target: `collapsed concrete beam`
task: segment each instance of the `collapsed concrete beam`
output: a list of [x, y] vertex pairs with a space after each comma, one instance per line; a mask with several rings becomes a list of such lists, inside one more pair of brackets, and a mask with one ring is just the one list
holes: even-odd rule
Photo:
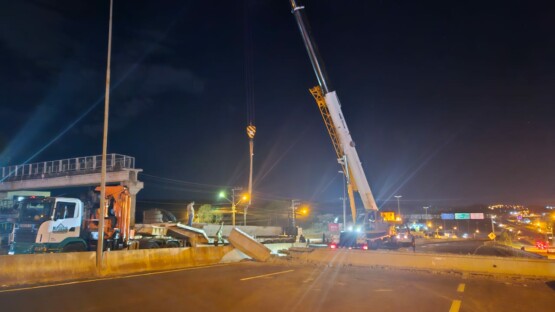
[[179, 238], [187, 238], [192, 247], [195, 247], [200, 244], [209, 244], [210, 241], [206, 234], [203, 230], [192, 227], [179, 223], [178, 222], [175, 226], [167, 227], [168, 231], [170, 235]]
[[254, 259], [258, 261], [265, 262], [270, 258], [271, 254], [271, 250], [262, 244], [258, 242], [250, 236], [237, 228], [233, 228], [227, 240], [236, 248], [245, 254]]

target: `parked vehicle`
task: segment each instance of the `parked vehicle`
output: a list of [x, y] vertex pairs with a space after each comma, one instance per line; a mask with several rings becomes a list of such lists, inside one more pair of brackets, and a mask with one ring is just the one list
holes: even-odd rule
[[[31, 196], [14, 201], [13, 209], [17, 214], [17, 220], [14, 224], [13, 238], [10, 243], [9, 254], [25, 254], [55, 252], [74, 252], [92, 250], [96, 250], [99, 236], [99, 221], [100, 209], [96, 207], [86, 207], [82, 201], [76, 198], [56, 197], [35, 197]], [[142, 236], [138, 239], [133, 238], [130, 226], [130, 197], [127, 190], [124, 186], [106, 186], [106, 212], [104, 216], [103, 245], [105, 250], [169, 247], [182, 247], [186, 243], [182, 240], [158, 235]]]

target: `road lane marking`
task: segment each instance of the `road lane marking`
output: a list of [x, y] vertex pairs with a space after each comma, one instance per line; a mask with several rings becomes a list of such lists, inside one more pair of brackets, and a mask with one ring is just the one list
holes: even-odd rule
[[465, 285], [466, 284], [462, 283], [458, 285], [457, 292], [464, 292], [465, 286]]
[[244, 278], [239, 280], [242, 281], [249, 280], [259, 278], [270, 276], [281, 274], [292, 272], [295, 270], [285, 270], [287, 271], [283, 271], [267, 274], [261, 275], [250, 277]]
[[452, 304], [450, 308], [449, 312], [458, 312], [460, 308], [461, 304], [461, 301], [459, 300], [453, 300]]
[[28, 290], [47, 288], [54, 287], [70, 285], [79, 284], [89, 283], [101, 281], [132, 278], [144, 276], [155, 275], [184, 271], [203, 269], [217, 267], [228, 266], [232, 264], [217, 264], [213, 265], [194, 267], [186, 268], [155, 272], [146, 273], [129, 275], [123, 276], [118, 276], [103, 278], [92, 279], [79, 281], [68, 282], [55, 284], [43, 285], [26, 287], [10, 289], [0, 290], [0, 293], [14, 292]]

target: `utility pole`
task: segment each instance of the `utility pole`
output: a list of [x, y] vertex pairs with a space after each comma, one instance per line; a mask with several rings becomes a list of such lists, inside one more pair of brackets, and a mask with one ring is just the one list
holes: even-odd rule
[[401, 217], [400, 208], [400, 198], [403, 196], [399, 195], [395, 195], [397, 196], [393, 196], [397, 199], [398, 209], [398, 216]]
[[232, 188], [232, 226], [235, 226], [236, 222], [236, 206], [235, 195], [235, 191], [241, 191], [242, 189], [242, 187], [234, 187], [236, 188]]
[[110, 8], [109, 25], [108, 40], [107, 63], [106, 75], [105, 98], [104, 123], [103, 135], [102, 152], [101, 179], [101, 191], [99, 212], [98, 219], [99, 220], [97, 242], [96, 265], [98, 272], [100, 273], [102, 267], [104, 231], [104, 221], [106, 206], [106, 199], [105, 201], [106, 193], [107, 149], [108, 126], [109, 108], [110, 74], [111, 54], [112, 32], [113, 2], [113, 0], [110, 0]]
[[424, 206], [423, 208], [425, 211], [425, 219], [428, 220], [428, 216], [427, 211], [430, 207], [428, 206]]
[[292, 227], [295, 228], [296, 224], [296, 210], [299, 204], [299, 202], [300, 201], [292, 199], [294, 200], [291, 200], [291, 204], [292, 222]]

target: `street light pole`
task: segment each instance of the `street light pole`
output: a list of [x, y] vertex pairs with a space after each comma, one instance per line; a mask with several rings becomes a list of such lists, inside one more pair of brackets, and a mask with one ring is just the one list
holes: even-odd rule
[[423, 208], [425, 211], [425, 219], [428, 220], [428, 216], [427, 211], [430, 207], [428, 206], [424, 206]]
[[[494, 235], [495, 235], [494, 224], [493, 219], [496, 217], [493, 215], [491, 215], [490, 220], [491, 220], [492, 232]], [[492, 240], [496, 241], [496, 239], [494, 236], [494, 239]]]
[[112, 32], [113, 2], [113, 0], [110, 0], [110, 7], [109, 26], [108, 41], [107, 63], [106, 74], [105, 99], [104, 122], [103, 134], [102, 153], [101, 178], [101, 189], [100, 204], [98, 218], [98, 233], [97, 240], [96, 263], [96, 267], [99, 273], [101, 271], [103, 258], [103, 250], [104, 246], [103, 242], [104, 238], [104, 221], [106, 206], [106, 186], [107, 154], [107, 143], [108, 129], [110, 82], [111, 74], [110, 70], [111, 62]]
[[397, 199], [398, 209], [398, 213], [399, 217], [401, 216], [400, 209], [400, 198], [403, 196], [399, 195], [395, 195], [397, 196], [393, 196]]
[[236, 203], [235, 198], [235, 191], [242, 190], [242, 188], [241, 187], [237, 187], [232, 189], [232, 199], [230, 199], [226, 196], [224, 191], [220, 192], [219, 194], [219, 198], [221, 198], [225, 199], [229, 202], [231, 203], [232, 213], [232, 226], [235, 226], [236, 222], [236, 207], [241, 201], [242, 200], [247, 200], [247, 196], [245, 195], [240, 198]]

